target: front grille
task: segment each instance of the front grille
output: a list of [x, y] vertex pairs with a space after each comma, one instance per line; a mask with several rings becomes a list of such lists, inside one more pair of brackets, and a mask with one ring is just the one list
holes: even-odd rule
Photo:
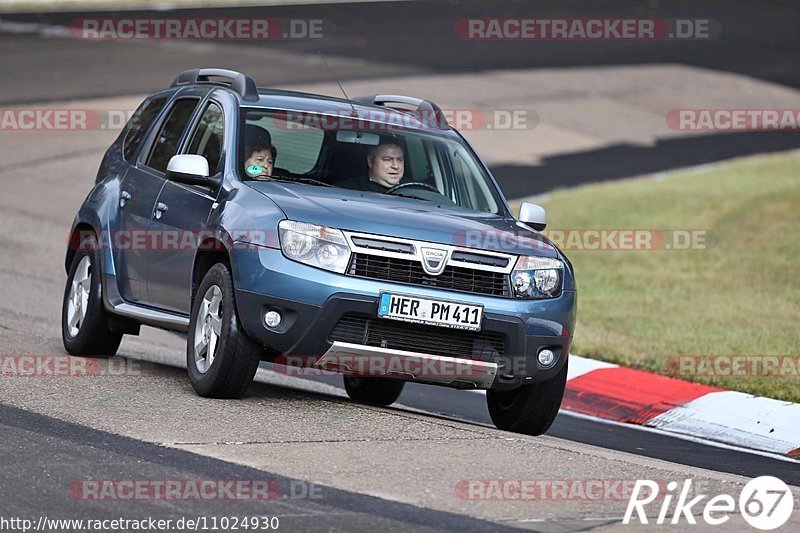
[[451, 260], [460, 261], [503, 268], [507, 266], [510, 259], [503, 257], [490, 256], [462, 251], [455, 251], [452, 253]]
[[352, 240], [354, 244], [362, 248], [384, 251], [390, 251], [398, 253], [413, 254], [414, 252], [414, 248], [412, 244], [375, 239], [371, 239], [363, 237], [357, 237], [353, 236]]
[[452, 266], [445, 267], [443, 273], [437, 276], [431, 276], [424, 271], [419, 261], [379, 256], [360, 253], [355, 253], [352, 258], [348, 274], [353, 276], [459, 291], [497, 296], [510, 296], [510, 289], [507, 276], [502, 273]]
[[427, 354], [462, 358], [485, 361], [491, 361], [505, 353], [505, 336], [497, 333], [466, 331], [408, 323], [387, 319], [376, 318], [360, 315], [348, 314], [340, 319], [330, 334], [328, 340], [414, 352]]

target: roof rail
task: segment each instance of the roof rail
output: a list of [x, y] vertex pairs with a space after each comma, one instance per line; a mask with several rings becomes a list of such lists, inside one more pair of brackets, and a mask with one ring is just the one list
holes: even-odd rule
[[259, 99], [257, 86], [254, 80], [249, 76], [239, 72], [225, 69], [213, 68], [204, 68], [202, 69], [192, 69], [181, 72], [172, 83], [171, 87], [201, 83], [213, 83], [210, 78], [215, 77], [222, 78], [226, 78], [230, 80], [230, 87], [242, 97], [245, 101], [256, 101]]
[[443, 111], [437, 104], [431, 101], [407, 96], [382, 94], [357, 97], [352, 100], [361, 103], [387, 107], [401, 111], [406, 111], [405, 109], [394, 107], [387, 104], [403, 104], [415, 107], [414, 113], [421, 121], [427, 125], [436, 127], [440, 129], [449, 129], [450, 127]]

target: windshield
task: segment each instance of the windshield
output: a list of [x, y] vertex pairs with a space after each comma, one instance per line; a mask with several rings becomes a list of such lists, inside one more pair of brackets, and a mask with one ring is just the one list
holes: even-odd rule
[[376, 122], [298, 112], [246, 109], [243, 113], [239, 135], [239, 171], [243, 180], [280, 180], [322, 184], [379, 194], [389, 194], [415, 201], [433, 202], [439, 205], [499, 214], [503, 209], [499, 194], [480, 164], [465, 145], [455, 140]]

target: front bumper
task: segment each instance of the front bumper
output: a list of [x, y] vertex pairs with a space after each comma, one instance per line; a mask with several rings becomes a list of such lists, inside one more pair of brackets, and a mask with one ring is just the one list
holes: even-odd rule
[[[546, 300], [517, 300], [351, 277], [322, 270], [287, 260], [278, 249], [249, 247], [233, 251], [234, 282], [239, 319], [246, 333], [278, 354], [303, 358], [304, 364], [347, 371], [347, 366], [363, 369], [364, 361], [359, 359], [366, 351], [349, 345], [370, 342], [369, 351], [373, 356], [404, 360], [391, 371], [380, 375], [467, 388], [512, 389], [524, 384], [546, 380], [559, 372], [567, 360], [575, 321], [576, 293], [566, 290], [557, 298]], [[376, 318], [379, 294], [386, 291], [484, 305], [484, 314], [480, 334], [412, 324]], [[414, 372], [406, 363], [417, 364], [416, 370], [426, 365], [412, 359], [431, 352], [434, 341], [426, 343], [426, 333], [436, 340], [438, 355], [446, 355], [435, 369], [427, 362], [427, 373]], [[552, 350], [557, 356], [556, 364], [544, 369], [537, 361], [537, 353], [544, 348]], [[274, 328], [267, 327], [262, 318], [269, 311], [278, 311], [282, 317], [280, 325]], [[364, 325], [363, 340], [358, 340], [361, 332], [341, 327], [348, 319]], [[454, 354], [441, 354], [449, 339], [461, 348]], [[502, 338], [502, 350], [485, 349], [489, 336], [496, 343]], [[445, 368], [455, 369], [451, 362], [467, 361], [451, 377]], [[409, 332], [406, 339], [398, 338], [398, 333]], [[337, 337], [343, 331], [348, 331], [347, 338]], [[338, 364], [349, 356], [349, 365]], [[396, 342], [403, 344], [404, 349], [397, 350]], [[408, 350], [409, 338], [414, 347]], [[408, 357], [401, 356], [397, 351], [406, 353]], [[387, 335], [384, 339], [378, 329]]]
[[500, 367], [497, 362], [458, 358], [385, 348], [379, 348], [357, 344], [335, 341], [330, 349], [314, 363], [315, 367], [356, 376], [378, 376], [396, 378], [412, 381], [425, 382], [462, 388], [490, 388], [496, 379]]

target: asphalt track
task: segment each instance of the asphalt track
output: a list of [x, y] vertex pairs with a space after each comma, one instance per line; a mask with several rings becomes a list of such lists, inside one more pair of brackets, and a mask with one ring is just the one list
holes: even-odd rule
[[[140, 94], [160, 87], [182, 68], [195, 65], [202, 59], [252, 72], [261, 80], [289, 83], [326, 80], [329, 76], [316, 62], [291, 61], [321, 49], [330, 56], [342, 80], [399, 73], [478, 71], [491, 68], [680, 62], [743, 74], [795, 87], [800, 85], [795, 63], [798, 8], [790, 2], [674, 3], [668, 8], [636, 11], [637, 16], [714, 18], [724, 31], [709, 47], [694, 43], [515, 43], [465, 43], [450, 35], [454, 17], [531, 15], [529, 2], [487, 6], [477, 2], [410, 2], [369, 5], [307, 6], [203, 11], [203, 16], [258, 16], [323, 18], [336, 23], [335, 37], [318, 42], [305, 41], [273, 43], [262, 55], [276, 59], [273, 65], [256, 60], [258, 54], [237, 43], [186, 47], [164, 43], [92, 43], [43, 37], [38, 32], [0, 33], [4, 74], [0, 104], [27, 103], [97, 96]], [[27, 397], [26, 388], [10, 381], [3, 386], [0, 408], [2, 431], [0, 509], [3, 515], [39, 515], [45, 508], [62, 518], [87, 515], [86, 503], [70, 498], [63, 487], [87, 474], [119, 479], [136, 477], [254, 479], [266, 476], [289, 483], [294, 476], [262, 466], [248, 467], [255, 459], [226, 455], [213, 440], [205, 446], [164, 447], [128, 437], [139, 434], [128, 410], [107, 413], [89, 408], [73, 412], [69, 408], [82, 393], [69, 383], [56, 384], [62, 399], [46, 397], [50, 388], [33, 382], [30, 390], [42, 393], [41, 399]], [[5, 351], [16, 353], [60, 353], [55, 320], [64, 276], [58, 230], [63, 230], [90, 183], [85, 167], [96, 168], [99, 150], [91, 146], [59, 168], [58, 178], [48, 175], [48, 191], [24, 179], [39, 172], [46, 161], [39, 153], [0, 168], [6, 187], [19, 187], [2, 201], [4, 229], [0, 276], [7, 289], [0, 307], [0, 329]], [[599, 464], [609, 461], [609, 472], [617, 472], [617, 461], [638, 465], [630, 470], [637, 478], [650, 475], [650, 458], [674, 475], [701, 476], [706, 470], [748, 477], [770, 474], [800, 486], [800, 468], [794, 463], [564, 414], [560, 414], [547, 439], [525, 439], [533, 457], [549, 446], [555, 447], [553, 471], [565, 471], [574, 462], [575, 442], [590, 445], [579, 448], [586, 467], [572, 475], [601, 476]], [[191, 515], [270, 514], [280, 516], [286, 530], [332, 529], [337, 530], [498, 530], [497, 513], [471, 507], [458, 512], [435, 510], [451, 508], [432, 495], [430, 502], [402, 503], [381, 497], [380, 491], [325, 487], [325, 500], [277, 501], [263, 507], [237, 501], [222, 511], [199, 504], [92, 502], [91, 518], [131, 514], [170, 517]], [[495, 170], [508, 197], [513, 198], [522, 177], [543, 180], [543, 189], [579, 184], [582, 170], [603, 168], [601, 180], [726, 159], [733, 156], [799, 147], [796, 132], [696, 137], [666, 141], [654, 147], [619, 147], [549, 158], [542, 167], [506, 166]], [[486, 427], [489, 422], [483, 398], [477, 394], [410, 384], [399, 401], [404, 407], [368, 411], [372, 425], [387, 424], [399, 413], [409, 423], [466, 427], [463, 431], [499, 440], [511, 437]], [[362, 430], [349, 418], [364, 411], [294, 382], [293, 387], [277, 393], [256, 385], [242, 407], [222, 403], [209, 424], [220, 434], [260, 423], [257, 402], [296, 404], [300, 393], [307, 408], [346, 413], [335, 430], [345, 433]], [[602, 519], [576, 524], [585, 508], [563, 511], [560, 520], [548, 525], [517, 520], [512, 525], [548, 531], [578, 531], [619, 521], [619, 506], [606, 506], [590, 515]], [[581, 3], [538, 3], [536, 16], [621, 16], [630, 12], [623, 2]], [[185, 377], [170, 366], [155, 365], [152, 376], [143, 376], [135, 390], [185, 383]], [[143, 337], [123, 346], [123, 355], [135, 358], [162, 348], [162, 338], [147, 329]], [[1, 19], [63, 25], [79, 14], [5, 15]], [[38, 233], [43, 225], [54, 246], [20, 244], [19, 230]], [[163, 401], [194, 402], [185, 386]], [[178, 416], [155, 411], [160, 424], [180, 424]], [[293, 462], [298, 479], [313, 477]], [[474, 457], [464, 462], [465, 471], [476, 472]], [[328, 439], [316, 444], [324, 462]], [[317, 380], [340, 389], [338, 378]], [[175, 355], [175, 340], [164, 341]], [[342, 481], [342, 485], [360, 487], [357, 481]], [[291, 417], [277, 418], [291, 428]], [[294, 423], [311, 424], [302, 415]], [[492, 523], [467, 517], [486, 516]]]
[[[749, 451], [721, 447], [708, 443], [685, 440], [654, 431], [590, 418], [561, 410], [548, 434], [550, 436], [681, 464], [751, 477], [769, 474], [784, 479], [787, 483], [800, 484], [800, 468], [797, 463], [755, 454]], [[492, 427], [492, 423], [486, 404], [485, 395], [413, 383], [407, 383], [397, 403], [401, 406], [444, 417]], [[343, 390], [342, 379], [337, 376], [324, 377], [312, 377], [308, 379], [325, 383]]]
[[[3, 482], [0, 486], [0, 517], [23, 517], [36, 521], [45, 510], [48, 518], [110, 520], [119, 518], [138, 519], [149, 517], [160, 520], [203, 517], [278, 517], [281, 531], [308, 531], [324, 527], [332, 531], [431, 531], [439, 529], [467, 531], [497, 531], [506, 529], [499, 525], [455, 514], [423, 509], [360, 494], [327, 488], [305, 489], [302, 481], [199, 456], [188, 452], [166, 448], [103, 432], [0, 404], [0, 424], [3, 446], [0, 452]], [[250, 501], [232, 499], [214, 507], [206, 501], [195, 501], [156, 499], [133, 502], [122, 500], [92, 500], [90, 515], [73, 491], [62, 490], [75, 482], [78, 465], [92, 464], [105, 480], [153, 478], [164, 480], [200, 479], [234, 481], [269, 481], [270, 499]], [[319, 495], [320, 499], [300, 498], [307, 490]]]

